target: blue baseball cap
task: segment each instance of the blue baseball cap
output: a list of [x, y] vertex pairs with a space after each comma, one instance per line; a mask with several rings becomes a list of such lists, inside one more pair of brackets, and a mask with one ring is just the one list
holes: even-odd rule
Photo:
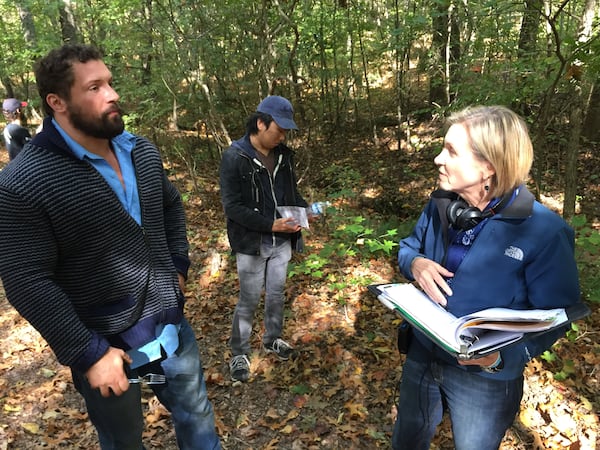
[[2, 109], [11, 113], [13, 113], [19, 109], [23, 107], [27, 106], [27, 102], [23, 102], [15, 98], [8, 98], [3, 101], [3, 104]]
[[285, 130], [293, 129], [295, 130], [299, 129], [293, 119], [293, 108], [289, 100], [279, 96], [269, 96], [261, 101], [257, 108], [257, 112], [268, 114], [273, 117], [274, 120], [278, 126]]

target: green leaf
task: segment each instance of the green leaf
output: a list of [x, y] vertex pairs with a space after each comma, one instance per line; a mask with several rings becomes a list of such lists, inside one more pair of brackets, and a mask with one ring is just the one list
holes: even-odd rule
[[301, 384], [290, 387], [290, 392], [295, 394], [302, 395], [307, 394], [310, 390], [309, 386], [308, 386], [304, 384]]

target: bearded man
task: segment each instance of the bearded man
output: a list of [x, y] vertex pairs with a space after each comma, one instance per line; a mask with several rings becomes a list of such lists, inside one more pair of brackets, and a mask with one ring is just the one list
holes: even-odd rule
[[42, 58], [35, 66], [36, 83], [47, 115], [41, 132], [25, 146], [20, 156], [0, 173], [0, 241], [0, 274], [9, 302], [41, 333], [61, 363], [71, 368], [74, 384], [85, 400], [90, 419], [97, 429], [101, 449], [143, 449], [142, 437], [143, 427], [140, 381], [160, 381], [150, 386], [171, 413], [180, 449], [220, 449], [220, 443], [215, 430], [213, 409], [208, 399], [197, 344], [193, 331], [184, 316], [184, 284], [190, 264], [184, 211], [180, 194], [167, 178], [158, 149], [148, 140], [126, 132], [111, 73], [97, 48], [83, 45], [65, 45]]

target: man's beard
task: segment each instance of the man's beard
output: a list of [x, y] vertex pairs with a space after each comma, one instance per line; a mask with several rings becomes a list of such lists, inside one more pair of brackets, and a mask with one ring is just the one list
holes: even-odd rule
[[[122, 112], [120, 108], [116, 105], [110, 110], [102, 114], [98, 119], [92, 118], [84, 113], [81, 108], [75, 107], [69, 103], [68, 108], [71, 124], [77, 129], [89, 136], [96, 138], [109, 140], [121, 134], [124, 130], [124, 123], [121, 116]], [[117, 110], [118, 115], [110, 115]]]

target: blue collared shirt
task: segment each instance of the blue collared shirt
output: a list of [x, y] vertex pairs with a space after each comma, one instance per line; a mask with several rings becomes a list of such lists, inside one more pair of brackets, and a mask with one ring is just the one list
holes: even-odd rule
[[125, 131], [111, 140], [112, 145], [119, 163], [123, 180], [123, 185], [115, 171], [105, 159], [98, 155], [89, 151], [75, 141], [61, 128], [53, 118], [52, 122], [73, 152], [79, 159], [88, 161], [103, 177], [115, 193], [125, 209], [136, 222], [141, 226], [141, 211], [136, 177], [132, 159], [132, 151], [135, 145], [136, 139], [134, 135]]
[[[136, 222], [141, 226], [141, 210], [137, 185], [137, 181], [132, 158], [132, 151], [135, 146], [136, 139], [134, 135], [125, 131], [111, 140], [111, 144], [115, 152], [121, 171], [123, 184], [115, 171], [105, 159], [98, 155], [87, 150], [68, 135], [53, 118], [53, 124], [64, 139], [67, 144], [77, 157], [90, 163], [103, 177], [115, 193], [125, 209]], [[135, 368], [147, 363], [157, 360], [161, 357], [161, 347], [169, 357], [175, 352], [179, 345], [179, 334], [180, 325], [166, 324], [157, 324], [155, 333], [156, 339], [137, 349], [132, 349], [127, 352], [131, 357], [133, 361], [130, 367]]]

